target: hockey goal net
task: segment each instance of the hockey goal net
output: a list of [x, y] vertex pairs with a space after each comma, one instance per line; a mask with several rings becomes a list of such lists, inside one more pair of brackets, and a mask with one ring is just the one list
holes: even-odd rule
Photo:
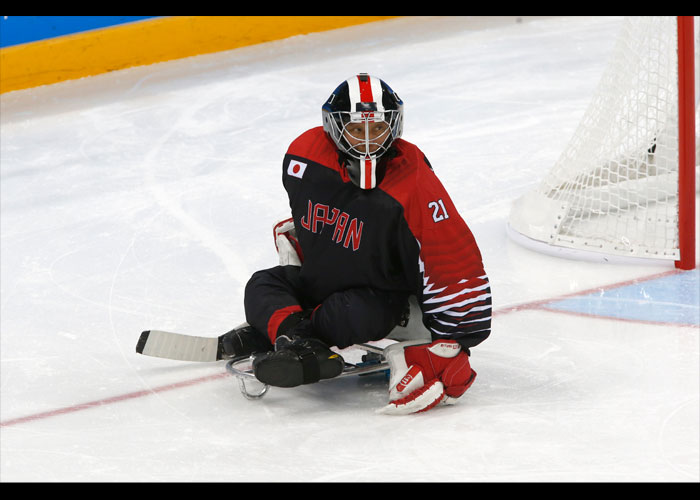
[[552, 168], [538, 186], [518, 199], [513, 205], [509, 219], [509, 233], [517, 241], [533, 248], [564, 256], [612, 261], [624, 257], [660, 259], [676, 263], [676, 267], [691, 269], [695, 267], [695, 241], [696, 161], [699, 141], [696, 136], [695, 71], [697, 64], [694, 47], [697, 42], [692, 17], [635, 17], [625, 19], [610, 60], [587, 111], [568, 145]]

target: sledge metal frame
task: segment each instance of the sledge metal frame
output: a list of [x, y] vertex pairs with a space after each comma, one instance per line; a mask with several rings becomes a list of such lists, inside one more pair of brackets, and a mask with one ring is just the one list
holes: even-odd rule
[[[226, 365], [226, 370], [237, 378], [239, 385], [239, 389], [245, 398], [251, 400], [258, 400], [264, 397], [267, 393], [270, 387], [268, 384], [263, 384], [262, 388], [258, 390], [254, 390], [247, 384], [253, 381], [262, 384], [255, 377], [252, 367], [254, 356], [243, 358], [235, 358], [228, 361]], [[381, 348], [367, 344], [358, 344], [355, 346], [364, 350], [370, 355], [374, 355], [370, 361], [355, 364], [346, 362], [344, 370], [339, 376], [333, 378], [340, 378], [357, 375], [365, 375], [382, 372], [390, 369], [387, 361], [384, 356], [384, 348]]]

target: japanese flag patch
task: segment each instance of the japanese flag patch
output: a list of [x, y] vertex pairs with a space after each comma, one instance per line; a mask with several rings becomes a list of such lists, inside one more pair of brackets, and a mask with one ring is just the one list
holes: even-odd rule
[[303, 177], [307, 164], [296, 160], [290, 160], [287, 170], [287, 174], [294, 177], [301, 178]]

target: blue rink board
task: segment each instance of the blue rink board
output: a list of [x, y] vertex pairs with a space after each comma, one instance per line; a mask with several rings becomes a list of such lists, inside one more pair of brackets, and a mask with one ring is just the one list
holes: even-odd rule
[[631, 320], [690, 325], [700, 325], [700, 270], [696, 269], [651, 280], [551, 302], [545, 305], [545, 308], [583, 314]]
[[142, 20], [159, 16], [0, 16], [0, 47], [4, 47], [62, 36], [100, 28], [104, 28], [130, 22]]

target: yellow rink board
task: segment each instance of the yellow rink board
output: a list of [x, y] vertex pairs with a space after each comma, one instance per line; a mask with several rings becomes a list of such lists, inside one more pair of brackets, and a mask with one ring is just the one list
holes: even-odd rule
[[173, 16], [145, 20], [8, 47], [0, 49], [0, 93], [64, 81], [126, 68], [237, 48], [310, 33], [324, 31], [388, 19], [398, 16]]

